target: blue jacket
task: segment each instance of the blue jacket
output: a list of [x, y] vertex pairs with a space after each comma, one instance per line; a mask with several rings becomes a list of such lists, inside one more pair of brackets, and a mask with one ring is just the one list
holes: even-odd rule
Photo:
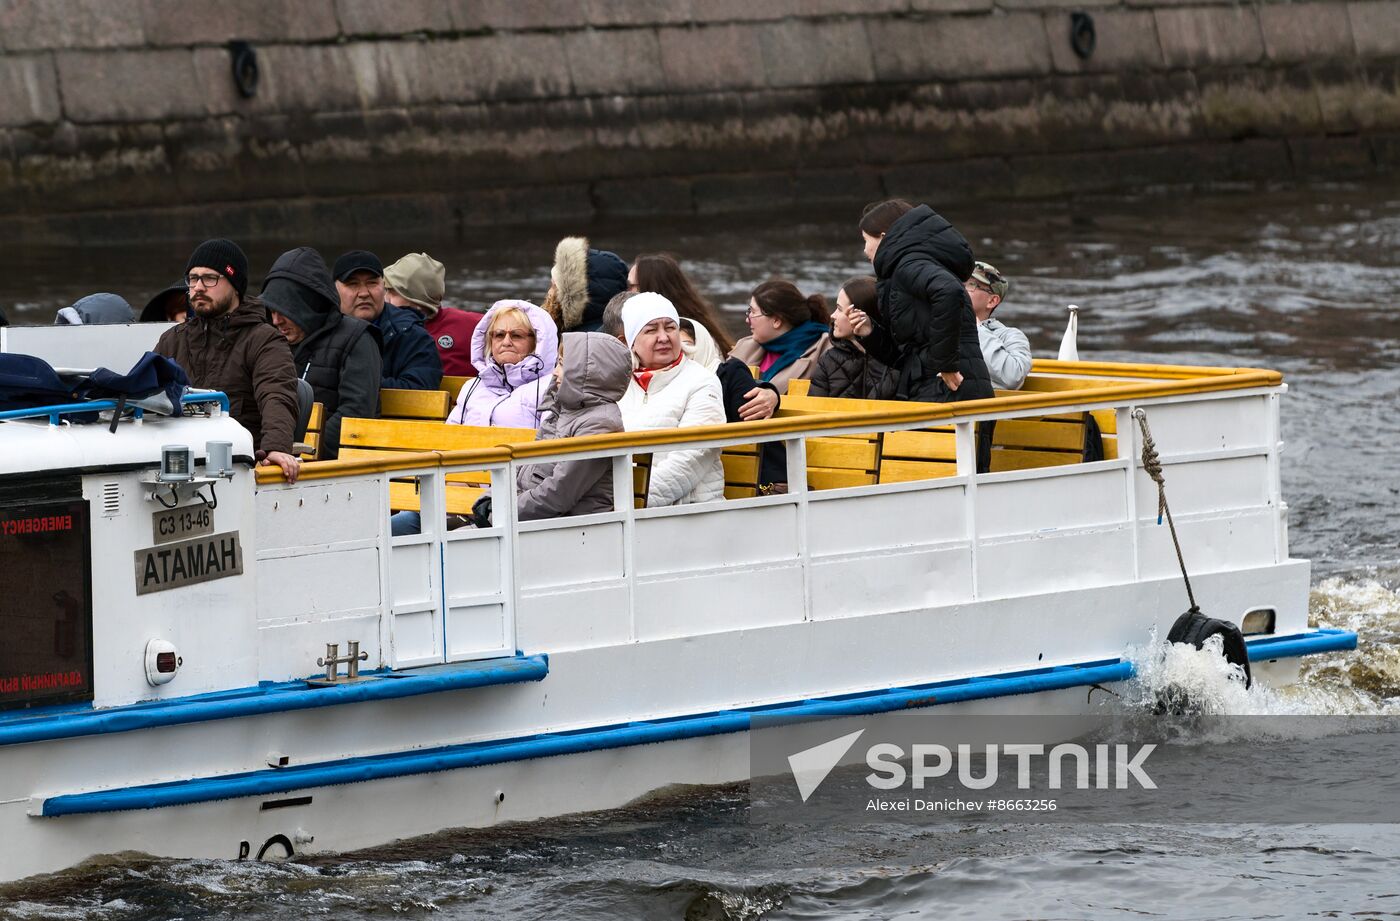
[[386, 303], [382, 312], [374, 324], [380, 330], [383, 361], [381, 387], [397, 389], [431, 390], [439, 388], [443, 372], [440, 358], [433, 340], [424, 327], [422, 317], [411, 309], [396, 307]]

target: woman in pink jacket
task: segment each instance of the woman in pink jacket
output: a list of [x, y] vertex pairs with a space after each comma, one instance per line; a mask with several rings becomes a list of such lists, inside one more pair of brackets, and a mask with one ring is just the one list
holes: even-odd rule
[[[473, 331], [471, 356], [479, 375], [465, 384], [446, 422], [461, 425], [513, 427], [539, 429], [541, 400], [548, 392], [558, 352], [558, 335], [554, 321], [541, 308], [522, 300], [498, 300], [486, 313]], [[391, 515], [391, 534], [398, 536], [420, 533], [421, 520], [419, 511], [404, 510]]]
[[473, 332], [471, 354], [478, 376], [463, 388], [446, 422], [465, 425], [539, 428], [540, 402], [548, 389], [558, 350], [557, 328], [545, 310], [523, 300], [497, 300], [487, 312]]

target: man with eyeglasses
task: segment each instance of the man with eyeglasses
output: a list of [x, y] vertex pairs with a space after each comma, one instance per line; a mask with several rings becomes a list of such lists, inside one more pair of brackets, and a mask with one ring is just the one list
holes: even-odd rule
[[1009, 280], [992, 265], [978, 261], [965, 286], [978, 322], [978, 331], [981, 348], [994, 388], [1006, 390], [1019, 390], [1031, 368], [1032, 359], [1027, 337], [1017, 329], [1005, 326], [991, 315], [1001, 303], [1009, 290]]
[[381, 387], [396, 389], [434, 390], [439, 387], [443, 373], [441, 361], [432, 338], [424, 328], [423, 319], [416, 311], [385, 304], [384, 269], [379, 257], [370, 252], [357, 250], [342, 254], [335, 262], [333, 271], [342, 314], [358, 317], [379, 329], [383, 361]]
[[214, 239], [203, 242], [190, 257], [186, 268], [190, 313], [186, 320], [163, 333], [154, 351], [179, 363], [194, 386], [223, 391], [230, 399], [230, 414], [252, 434], [258, 463], [279, 466], [290, 483], [297, 479], [300, 462], [293, 453], [293, 435], [297, 417], [296, 380], [291, 351], [284, 337], [268, 322], [267, 309], [257, 298], [246, 297], [248, 261], [241, 249], [229, 239]]

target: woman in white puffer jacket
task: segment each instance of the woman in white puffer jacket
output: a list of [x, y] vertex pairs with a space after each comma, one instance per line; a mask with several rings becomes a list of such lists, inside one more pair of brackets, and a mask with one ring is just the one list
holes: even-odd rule
[[[663, 296], [648, 292], [630, 297], [621, 311], [625, 340], [633, 354], [634, 376], [619, 404], [625, 430], [629, 431], [726, 424], [721, 387], [715, 374], [682, 354], [678, 314], [671, 302]], [[656, 452], [653, 458], [646, 506], [656, 507], [714, 501], [724, 497], [724, 477], [719, 448]]]

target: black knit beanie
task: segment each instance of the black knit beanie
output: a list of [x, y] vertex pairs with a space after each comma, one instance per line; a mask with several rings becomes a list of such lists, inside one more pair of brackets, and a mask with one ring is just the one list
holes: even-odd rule
[[241, 299], [245, 295], [248, 282], [248, 262], [246, 256], [238, 245], [228, 239], [211, 239], [200, 244], [192, 254], [186, 266], [186, 274], [196, 267], [206, 267], [216, 271], [228, 278]]

